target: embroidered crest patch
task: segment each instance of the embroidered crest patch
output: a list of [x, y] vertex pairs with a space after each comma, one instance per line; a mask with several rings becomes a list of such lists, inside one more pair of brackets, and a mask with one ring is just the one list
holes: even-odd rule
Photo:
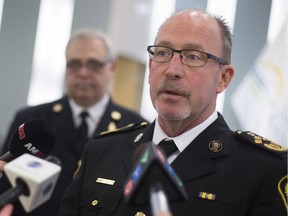
[[286, 208], [288, 209], [287, 198], [288, 200], [288, 189], [287, 176], [283, 176], [285, 177], [281, 178], [278, 184], [278, 190], [280, 194]]

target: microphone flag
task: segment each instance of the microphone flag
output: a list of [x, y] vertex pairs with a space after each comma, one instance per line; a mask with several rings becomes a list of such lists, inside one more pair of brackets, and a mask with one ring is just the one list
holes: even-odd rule
[[[17, 188], [20, 182], [20, 186], [25, 186], [22, 194], [20, 193], [19, 199], [22, 205], [26, 212], [30, 212], [31, 211], [46, 201], [50, 198], [57, 182], [61, 169], [59, 165], [53, 163], [37, 157], [27, 153], [26, 153], [12, 161], [8, 163], [4, 166], [4, 171], [13, 187], [13, 188]], [[9, 198], [14, 196], [12, 194]]]
[[[142, 145], [138, 147], [143, 149], [143, 145], [145, 145], [144, 149], [138, 160], [135, 165], [127, 179], [124, 185], [124, 198], [128, 205], [145, 205], [149, 204], [150, 195], [150, 191], [152, 187], [160, 184], [165, 192], [167, 198], [170, 202], [186, 200], [188, 199], [184, 186], [181, 180], [169, 164], [166, 159], [165, 154], [161, 148], [156, 146], [153, 142], [142, 144]], [[138, 153], [136, 149], [134, 154]]]

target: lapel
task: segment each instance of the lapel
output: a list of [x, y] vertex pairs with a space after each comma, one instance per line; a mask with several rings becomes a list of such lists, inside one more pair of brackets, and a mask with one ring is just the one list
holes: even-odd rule
[[[78, 155], [81, 151], [83, 147], [79, 143], [79, 142], [78, 138], [76, 134], [76, 130], [74, 126], [74, 122], [72, 117], [72, 113], [68, 100], [67, 96], [66, 96], [55, 102], [52, 106], [52, 113], [54, 124], [57, 129], [58, 133], [62, 135], [69, 145], [70, 150], [74, 152]], [[60, 143], [59, 143], [59, 145], [64, 145]]]
[[[127, 177], [129, 173], [135, 165], [133, 161], [134, 153], [137, 147], [148, 142], [151, 142], [153, 135], [154, 130], [155, 122], [154, 122], [150, 124], [141, 131], [136, 133], [133, 140], [129, 144], [132, 150], [132, 154], [131, 154], [127, 157], [124, 158], [123, 161], [126, 168], [127, 175]], [[140, 138], [139, 140], [139, 136], [141, 136]]]
[[[220, 113], [218, 113], [218, 117], [215, 121], [196, 137], [180, 155], [171, 164], [175, 171], [183, 182], [186, 182], [199, 177], [213, 173], [217, 170], [213, 163], [213, 161], [219, 158], [225, 157], [229, 155], [229, 141], [231, 138], [232, 134], [226, 123]], [[222, 149], [219, 151], [220, 147]]]
[[108, 126], [113, 120], [111, 116], [111, 112], [113, 111], [114, 107], [114, 105], [111, 99], [112, 98], [110, 98], [104, 113], [101, 118], [96, 129], [94, 133], [94, 135], [97, 134], [102, 133], [100, 132], [106, 131], [108, 130]]

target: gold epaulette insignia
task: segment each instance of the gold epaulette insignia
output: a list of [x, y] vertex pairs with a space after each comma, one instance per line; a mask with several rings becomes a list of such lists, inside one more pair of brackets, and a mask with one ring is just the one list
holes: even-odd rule
[[144, 127], [149, 124], [147, 122], [143, 122], [141, 123], [137, 123], [129, 124], [123, 127], [114, 129], [114, 130], [101, 132], [101, 133], [93, 137], [96, 138], [97, 138], [112, 134], [123, 133], [128, 131], [132, 131], [136, 129], [138, 129]]
[[286, 152], [287, 150], [288, 149], [268, 139], [258, 135], [250, 131], [242, 131], [238, 130], [237, 132], [236, 130], [236, 134], [240, 137], [250, 142], [251, 143], [255, 144], [266, 149], [269, 149], [276, 152]]

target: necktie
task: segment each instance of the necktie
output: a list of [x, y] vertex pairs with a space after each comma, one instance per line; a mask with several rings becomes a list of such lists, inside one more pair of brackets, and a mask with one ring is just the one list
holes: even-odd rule
[[87, 111], [82, 111], [84, 112], [81, 112], [80, 116], [81, 120], [81, 124], [79, 128], [78, 126], [77, 132], [80, 140], [84, 145], [87, 141], [88, 137], [88, 126], [86, 120], [86, 119], [89, 115]]
[[173, 140], [174, 139], [164, 139], [157, 145], [162, 148], [166, 154], [167, 158], [171, 155], [177, 151], [178, 151], [178, 149], [176, 145]]

